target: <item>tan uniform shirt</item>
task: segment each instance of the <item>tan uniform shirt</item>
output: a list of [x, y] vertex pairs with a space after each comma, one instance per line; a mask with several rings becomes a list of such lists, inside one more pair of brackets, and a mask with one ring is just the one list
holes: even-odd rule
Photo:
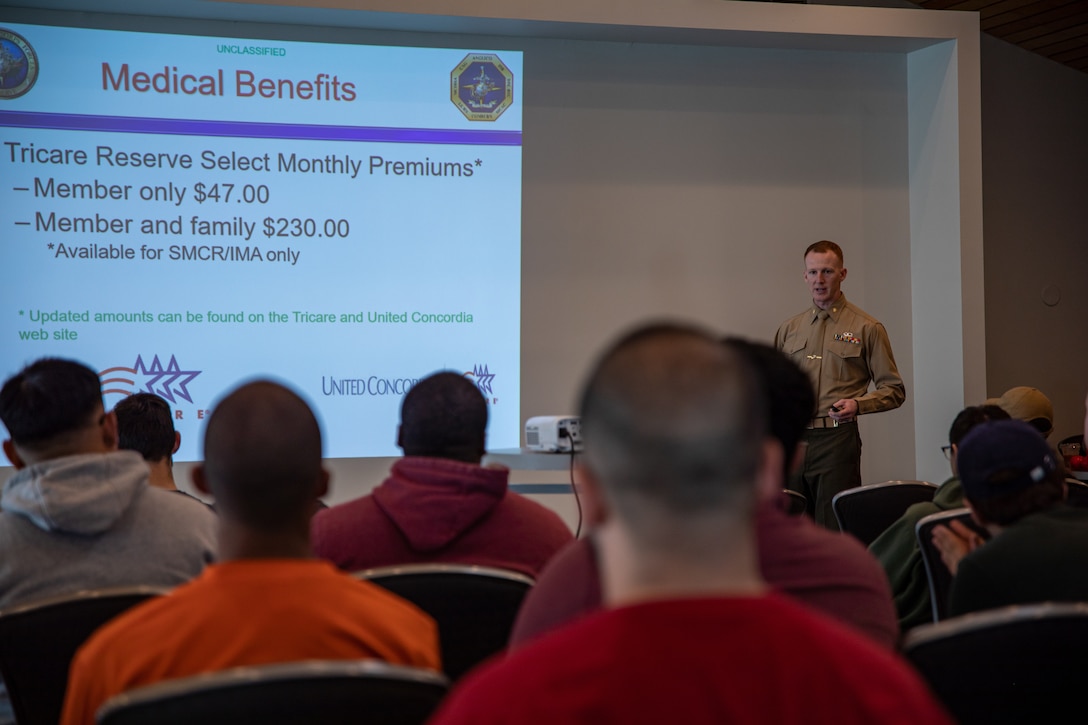
[[[819, 314], [821, 310], [814, 306], [785, 321], [776, 332], [774, 344], [807, 372], [815, 387], [817, 402], [814, 417], [827, 416], [829, 408], [839, 399], [856, 399], [859, 415], [895, 409], [905, 401], [905, 386], [897, 370], [888, 336], [883, 325], [840, 295], [827, 313], [827, 320], [822, 320]], [[869, 392], [870, 381], [876, 388]]]

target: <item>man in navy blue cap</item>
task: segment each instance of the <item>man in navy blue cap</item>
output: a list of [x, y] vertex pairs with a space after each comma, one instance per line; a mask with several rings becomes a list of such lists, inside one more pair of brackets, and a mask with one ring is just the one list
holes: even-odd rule
[[962, 537], [940, 526], [934, 532], [934, 540], [955, 576], [949, 596], [950, 616], [1008, 605], [1047, 601], [1088, 601], [1088, 518], [1088, 509], [1066, 506], [1063, 470], [1050, 446], [1035, 428], [1017, 419], [987, 422], [973, 429], [960, 443], [957, 462], [966, 502], [976, 520], [990, 532], [991, 538], [984, 544], [977, 539], [964, 546]]

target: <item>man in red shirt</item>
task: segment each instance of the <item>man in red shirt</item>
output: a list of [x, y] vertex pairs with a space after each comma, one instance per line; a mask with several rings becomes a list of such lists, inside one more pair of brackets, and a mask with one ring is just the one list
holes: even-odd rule
[[[761, 500], [756, 509], [755, 527], [761, 575], [772, 588], [857, 629], [889, 649], [898, 648], [900, 632], [887, 576], [878, 562], [857, 539], [823, 528], [806, 516], [788, 514], [784, 492]], [[601, 607], [600, 581], [592, 532], [568, 545], [547, 563], [523, 602], [511, 633], [510, 648], [518, 648], [537, 636]], [[798, 466], [805, 450], [799, 445], [814, 404], [814, 392], [807, 374], [783, 353], [767, 344], [731, 337], [723, 341], [747, 356], [756, 369], [768, 403], [771, 434], [781, 443], [785, 452], [784, 481]]]
[[457, 723], [655, 722], [714, 723], [729, 722], [950, 723], [947, 716], [906, 662], [862, 636], [771, 591], [760, 575], [754, 520], [758, 500], [782, 489], [783, 448], [768, 432], [767, 414], [756, 374], [744, 356], [701, 330], [669, 324], [639, 328], [611, 347], [592, 370], [580, 400], [581, 429], [586, 446], [578, 476], [595, 528], [605, 609], [548, 635], [462, 679], [432, 721], [438, 725]]

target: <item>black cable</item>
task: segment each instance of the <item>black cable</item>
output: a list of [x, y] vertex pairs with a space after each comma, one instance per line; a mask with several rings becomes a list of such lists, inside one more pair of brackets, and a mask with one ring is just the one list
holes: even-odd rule
[[583, 514], [579, 495], [575, 484], [574, 475], [575, 447], [573, 439], [568, 439], [571, 440], [570, 462], [570, 485], [576, 501], [578, 514], [577, 525], [575, 535], [575, 539], [579, 538], [582, 525]]

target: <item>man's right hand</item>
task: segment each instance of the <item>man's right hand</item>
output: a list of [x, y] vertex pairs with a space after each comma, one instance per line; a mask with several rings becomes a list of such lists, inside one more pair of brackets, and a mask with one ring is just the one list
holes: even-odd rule
[[932, 541], [941, 554], [942, 560], [952, 574], [956, 574], [959, 562], [969, 553], [983, 544], [985, 540], [961, 521], [951, 521], [949, 526], [942, 525], [935, 527], [932, 533]]

